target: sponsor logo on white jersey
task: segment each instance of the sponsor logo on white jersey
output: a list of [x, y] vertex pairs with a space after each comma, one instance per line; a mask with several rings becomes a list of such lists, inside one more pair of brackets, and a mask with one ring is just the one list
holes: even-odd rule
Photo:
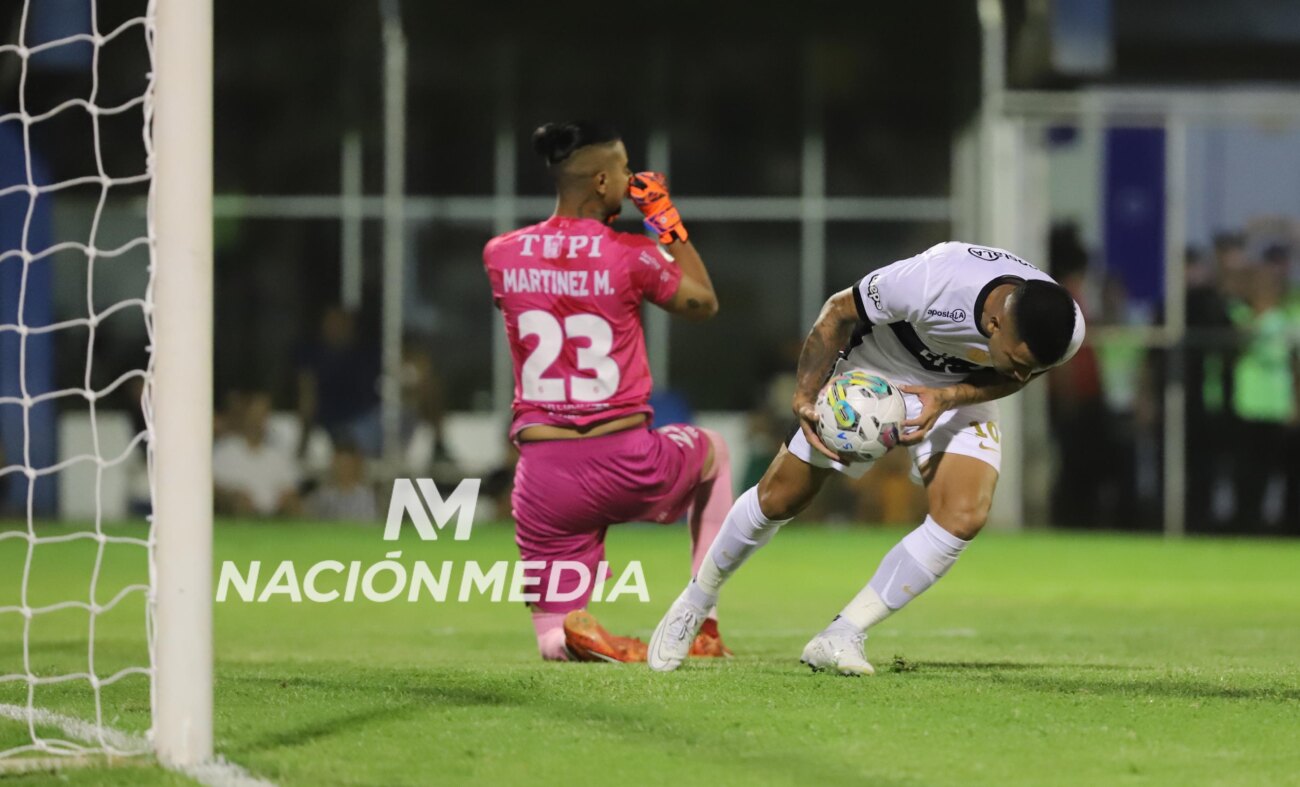
[[926, 311], [929, 316], [936, 317], [946, 318], [958, 323], [966, 321], [967, 315], [965, 310], [959, 308], [951, 310], [930, 309]]
[[988, 261], [995, 261], [999, 259], [1005, 259], [1033, 269], [1038, 270], [1035, 266], [1016, 256], [1004, 251], [980, 247], [971, 246], [967, 248], [968, 253], [980, 259]]
[[883, 311], [881, 296], [878, 285], [880, 276], [877, 274], [870, 279], [868, 287], [867, 294], [878, 310]]

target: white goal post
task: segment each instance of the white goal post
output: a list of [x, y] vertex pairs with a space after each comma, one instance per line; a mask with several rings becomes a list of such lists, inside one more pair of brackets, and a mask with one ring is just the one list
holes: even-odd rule
[[156, 32], [154, 43], [155, 97], [152, 124], [154, 179], [151, 194], [151, 217], [154, 240], [153, 377], [151, 387], [153, 414], [152, 462], [154, 499], [154, 629], [153, 740], [159, 760], [173, 767], [191, 766], [211, 759], [213, 752], [212, 516], [213, 508], [212, 470], [213, 375], [212, 92], [213, 52], [212, 0], [151, 0]]
[[[16, 65], [16, 106], [0, 111], [0, 123], [20, 131], [0, 140], [14, 150], [20, 137], [25, 166], [1, 171], [0, 196], [21, 225], [21, 241], [0, 251], [0, 272], [16, 284], [17, 299], [0, 312], [0, 338], [16, 350], [5, 356], [0, 345], [0, 405], [20, 414], [22, 451], [0, 458], [0, 476], [26, 490], [26, 529], [0, 529], [0, 546], [25, 559], [15, 600], [0, 599], [0, 621], [21, 632], [21, 669], [0, 663], [0, 687], [25, 704], [0, 704], [0, 724], [20, 723], [25, 742], [0, 749], [0, 773], [101, 755], [126, 756], [154, 753], [163, 765], [188, 771], [213, 762], [212, 500], [213, 352], [212, 112], [213, 0], [135, 0], [134, 17], [101, 29], [101, 0], [85, 0], [86, 19], [41, 6], [41, 0], [22, 0], [15, 41], [0, 40], [0, 58]], [[106, 528], [100, 495], [104, 472], [136, 461], [148, 470], [151, 511], [147, 538]], [[93, 523], [65, 529], [37, 522], [36, 490], [77, 465], [93, 476]], [[123, 668], [96, 656], [96, 620], [132, 596], [144, 599], [144, 648]], [[92, 381], [97, 329], [114, 338], [100, 323], [123, 312], [133, 320], [139, 344], [148, 344], [146, 358], [105, 386]], [[45, 587], [33, 557], [40, 549], [75, 541], [98, 543], [88, 594], [85, 585]], [[89, 626], [82, 666], [50, 660], [33, 623], [55, 614], [87, 612]], [[90, 447], [57, 462], [31, 447], [55, 442], [33, 413], [55, 409], [86, 408]], [[143, 422], [122, 452], [101, 443], [100, 401], [139, 384]], [[108, 726], [119, 713], [101, 691], [132, 676], [149, 678], [150, 718], [148, 737]], [[54, 317], [55, 276], [48, 269], [59, 254], [85, 263], [86, 313]], [[148, 582], [133, 582], [112, 596], [99, 585], [107, 545], [148, 551]], [[46, 364], [57, 333], [69, 347], [77, 335], [87, 335], [84, 381], [58, 389], [55, 371], [30, 373], [31, 356]], [[140, 89], [123, 101], [123, 89], [101, 91], [101, 53], [109, 46], [136, 46], [149, 65], [125, 69]], [[80, 95], [36, 95], [40, 68], [57, 59], [84, 68], [90, 92]], [[93, 718], [77, 718], [43, 706], [41, 693], [59, 683], [93, 691]], [[90, 158], [65, 137], [51, 143], [47, 121], [80, 113], [93, 129], [93, 170], [74, 171]], [[98, 193], [87, 235], [48, 237], [79, 230], [33, 217], [82, 209], [75, 188]], [[105, 146], [100, 124], [141, 116], [140, 147]], [[97, 302], [97, 281], [120, 284], [107, 307]], [[139, 157], [126, 173], [105, 150]], [[139, 277], [126, 280], [116, 267], [135, 257]], [[126, 229], [136, 236], [118, 246], [109, 239]], [[42, 164], [51, 161], [63, 180], [51, 181]], [[52, 589], [59, 601], [44, 603]]]

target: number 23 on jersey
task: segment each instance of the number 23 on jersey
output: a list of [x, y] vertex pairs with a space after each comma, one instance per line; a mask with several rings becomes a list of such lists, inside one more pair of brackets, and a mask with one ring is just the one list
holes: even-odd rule
[[[609, 355], [612, 347], [613, 335], [610, 325], [604, 318], [591, 314], [576, 314], [565, 317], [563, 322], [544, 310], [528, 310], [518, 316], [519, 337], [538, 336], [538, 343], [521, 367], [522, 399], [545, 402], [598, 402], [606, 400], [617, 391], [621, 375], [618, 365]], [[579, 370], [592, 372], [596, 376], [543, 377], [545, 373], [560, 356], [565, 340], [586, 339], [589, 346], [576, 346], [576, 363]]]

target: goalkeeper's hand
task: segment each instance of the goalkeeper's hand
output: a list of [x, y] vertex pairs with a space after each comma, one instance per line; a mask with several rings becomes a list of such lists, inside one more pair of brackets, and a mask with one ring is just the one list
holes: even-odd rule
[[688, 235], [681, 218], [668, 193], [665, 177], [661, 173], [641, 172], [633, 175], [629, 184], [629, 196], [644, 216], [644, 224], [649, 231], [657, 235], [660, 242], [666, 245], [676, 241], [687, 241]]

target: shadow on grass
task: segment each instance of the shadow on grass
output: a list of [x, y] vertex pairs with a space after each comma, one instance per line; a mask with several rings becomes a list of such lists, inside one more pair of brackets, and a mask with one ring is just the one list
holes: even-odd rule
[[1223, 685], [1202, 680], [1173, 677], [1130, 679], [1117, 679], [1108, 681], [1040, 676], [1018, 675], [1007, 680], [1031, 690], [1049, 693], [1106, 695], [1122, 697], [1153, 697], [1195, 699], [1212, 699], [1278, 702], [1300, 702], [1300, 690], [1293, 686], [1243, 686]]
[[249, 743], [218, 747], [229, 752], [236, 760], [243, 754], [293, 748], [342, 733], [352, 733], [368, 722], [378, 720], [389, 720], [403, 715], [414, 708], [385, 706], [371, 707], [312, 721], [311, 723], [277, 733], [260, 735]]
[[925, 661], [914, 663], [917, 670], [934, 668], [957, 671], [999, 672], [1006, 671], [1031, 671], [1061, 669], [1066, 670], [1105, 671], [1129, 670], [1133, 668], [1124, 665], [1099, 663], [1087, 664], [1040, 662], [936, 662]]
[[[277, 749], [298, 747], [333, 735], [357, 735], [370, 723], [388, 723], [405, 718], [419, 724], [418, 715], [442, 708], [476, 709], [511, 708], [556, 722], [555, 728], [571, 730], [575, 740], [581, 740], [584, 725], [592, 725], [606, 735], [614, 734], [636, 747], [686, 753], [719, 745], [718, 739], [704, 736], [673, 706], [648, 696], [645, 701], [624, 705], [602, 696], [598, 685], [571, 686], [563, 693], [561, 672], [488, 675], [468, 670], [359, 670], [349, 665], [347, 673], [336, 677], [265, 674], [245, 677], [226, 675], [221, 682], [245, 695], [240, 704], [315, 705], [332, 698], [341, 705], [354, 698], [365, 706], [268, 735], [253, 730], [254, 737], [222, 746], [235, 759], [253, 753], [274, 756]], [[805, 755], [787, 751], [750, 751], [743, 756], [748, 765], [758, 764], [785, 783], [860, 781], [865, 775], [824, 759], [813, 751]], [[871, 783], [889, 787], [893, 782], [872, 775]], [[592, 671], [617, 670], [606, 665], [583, 665]], [[494, 716], [487, 712], [481, 716], [489, 721]], [[278, 689], [290, 694], [277, 698]]]
[[1112, 664], [1032, 663], [1012, 662], [909, 662], [908, 672], [924, 672], [930, 669], [986, 673], [999, 683], [1018, 685], [1029, 690], [1060, 694], [1088, 694], [1135, 697], [1144, 696], [1198, 699], [1215, 699], [1290, 702], [1300, 701], [1300, 688], [1293, 684], [1258, 685], [1250, 686], [1234, 685], [1187, 676], [1167, 675], [1128, 677], [1115, 674], [1093, 679], [1067, 675], [1031, 673], [1051, 673], [1062, 670], [1099, 673], [1136, 672], [1142, 668]]
[[[241, 694], [248, 688], [256, 700], [242, 699], [237, 704], [246, 705], [273, 703], [280, 706], [292, 705], [305, 689], [317, 701], [322, 698], [352, 696], [382, 697], [383, 703], [371, 703], [347, 713], [338, 714], [276, 733], [262, 734], [248, 742], [236, 742], [224, 748], [237, 758], [241, 754], [296, 747], [339, 734], [353, 734], [370, 722], [389, 722], [433, 706], [471, 708], [521, 704], [510, 693], [451, 684], [436, 686], [427, 685], [428, 678], [405, 675], [399, 671], [392, 673], [363, 673], [359, 671], [346, 678], [332, 679], [284, 675], [278, 676], [223, 677], [222, 683], [239, 682]], [[293, 696], [276, 696], [284, 691]]]

